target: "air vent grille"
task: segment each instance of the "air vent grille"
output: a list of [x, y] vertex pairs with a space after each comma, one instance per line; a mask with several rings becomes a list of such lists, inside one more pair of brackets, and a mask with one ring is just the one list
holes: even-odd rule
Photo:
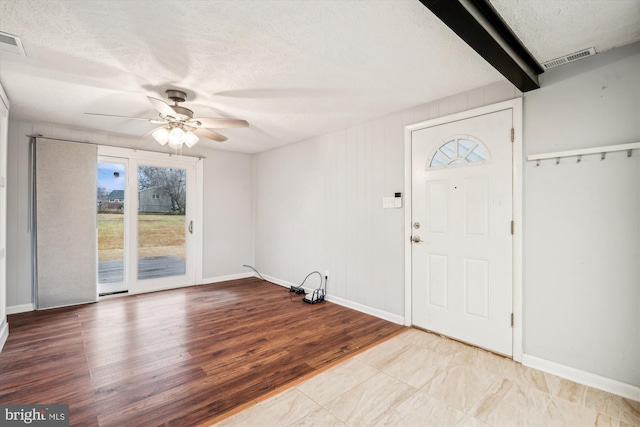
[[16, 36], [8, 33], [0, 32], [0, 51], [12, 53], [22, 56], [26, 56], [21, 40]]
[[562, 57], [551, 60], [543, 63], [544, 68], [547, 69], [555, 67], [569, 63], [586, 57], [595, 55], [596, 53], [594, 47], [586, 49], [577, 52], [566, 55]]
[[563, 58], [559, 58], [557, 59], [556, 59], [546, 62], [543, 64], [546, 69], [551, 68], [567, 63], [567, 59]]

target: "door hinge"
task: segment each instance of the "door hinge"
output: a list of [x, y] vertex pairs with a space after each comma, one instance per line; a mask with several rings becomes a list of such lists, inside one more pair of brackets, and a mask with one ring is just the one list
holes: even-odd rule
[[510, 225], [510, 229], [511, 235], [514, 235], [515, 224], [514, 221], [511, 221]]
[[513, 127], [512, 126], [510, 133], [511, 142], [513, 143], [515, 139], [515, 131]]
[[515, 326], [514, 325], [514, 315], [515, 314], [511, 313], [510, 320], [511, 327]]

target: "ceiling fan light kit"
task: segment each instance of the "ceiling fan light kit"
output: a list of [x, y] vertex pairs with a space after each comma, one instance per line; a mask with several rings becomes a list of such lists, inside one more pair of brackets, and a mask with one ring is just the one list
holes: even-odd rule
[[189, 131], [184, 131], [181, 127], [165, 128], [164, 127], [158, 129], [152, 133], [152, 135], [156, 141], [162, 145], [168, 144], [171, 148], [178, 150], [182, 148], [183, 144], [187, 145], [187, 147], [192, 148], [199, 140], [198, 136]]
[[185, 134], [184, 143], [188, 146], [186, 147], [192, 148], [199, 140], [198, 136], [190, 132], [186, 132]]
[[173, 101], [175, 105], [170, 105], [163, 101], [152, 97], [147, 97], [150, 102], [159, 113], [159, 119], [155, 118], [151, 119], [95, 113], [84, 113], [86, 114], [148, 121], [155, 124], [161, 124], [162, 126], [151, 131], [152, 137], [161, 145], [167, 145], [176, 150], [180, 150], [184, 144], [191, 149], [199, 140], [199, 136], [220, 142], [227, 141], [226, 137], [210, 128], [230, 128], [249, 127], [249, 123], [244, 120], [223, 118], [193, 118], [193, 111], [177, 104], [184, 101], [188, 98], [185, 92], [177, 89], [169, 89], [165, 92], [168, 99]]
[[152, 136], [160, 145], [164, 145], [168, 142], [169, 138], [169, 131], [165, 127], [157, 129], [156, 130], [152, 132]]
[[184, 143], [185, 139], [185, 132], [179, 127], [174, 127], [169, 133], [169, 137], [168, 144], [170, 148], [176, 149], [180, 149]]

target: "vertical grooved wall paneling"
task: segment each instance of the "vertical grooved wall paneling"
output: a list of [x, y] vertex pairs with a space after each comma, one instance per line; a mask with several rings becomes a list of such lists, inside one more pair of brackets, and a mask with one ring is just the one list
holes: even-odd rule
[[311, 271], [330, 272], [328, 293], [343, 300], [398, 316], [404, 313], [404, 200], [402, 209], [382, 209], [382, 198], [404, 190], [404, 126], [436, 117], [477, 107], [488, 98], [493, 103], [522, 96], [509, 82], [502, 82], [419, 106], [295, 144], [256, 154], [256, 263], [262, 273], [283, 281], [298, 283]]

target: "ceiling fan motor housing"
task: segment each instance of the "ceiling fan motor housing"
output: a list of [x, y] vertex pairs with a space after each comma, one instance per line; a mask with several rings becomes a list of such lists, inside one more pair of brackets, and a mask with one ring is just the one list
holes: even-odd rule
[[175, 89], [167, 89], [165, 93], [166, 93], [167, 98], [177, 103], [183, 102], [187, 99], [187, 95], [185, 92]]
[[170, 100], [174, 101], [174, 105], [170, 106], [174, 111], [177, 115], [177, 120], [189, 120], [193, 118], [193, 111], [187, 108], [178, 105], [178, 103], [184, 102], [188, 98], [185, 92], [175, 89], [167, 89], [165, 93]]

